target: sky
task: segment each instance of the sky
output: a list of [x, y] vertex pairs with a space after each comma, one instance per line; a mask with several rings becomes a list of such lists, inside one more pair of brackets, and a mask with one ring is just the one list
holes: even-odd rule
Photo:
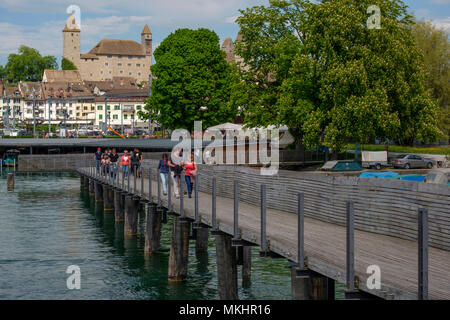
[[[153, 47], [157, 46], [171, 33], [180, 28], [195, 28], [205, 27], [213, 30], [219, 35], [221, 42], [228, 37], [235, 39], [239, 30], [235, 20], [239, 14], [238, 10], [257, 5], [268, 4], [269, 0], [136, 0], [132, 1], [116, 0], [0, 0], [0, 65], [6, 64], [8, 55], [17, 52], [18, 47], [23, 44], [38, 49], [42, 55], [53, 55], [57, 57], [59, 64], [62, 56], [62, 31], [67, 19], [67, 9], [71, 4], [80, 7], [81, 19], [81, 53], [88, 53], [102, 38], [108, 38], [140, 41], [140, 35], [144, 25], [148, 24], [153, 34]], [[420, 19], [432, 20], [437, 26], [450, 30], [450, 0], [403, 0], [414, 14]]]

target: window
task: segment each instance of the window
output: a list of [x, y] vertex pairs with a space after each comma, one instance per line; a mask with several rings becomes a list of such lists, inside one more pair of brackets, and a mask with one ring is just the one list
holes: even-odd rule
[[107, 110], [110, 110], [111, 107], [108, 105], [107, 106]]
[[118, 119], [118, 115], [113, 115], [113, 119], [116, 120]]
[[120, 74], [123, 74], [123, 71], [121, 69]]
[[135, 118], [134, 115], [135, 114], [131, 114], [131, 119], [134, 119]]
[[103, 115], [99, 115], [99, 120], [102, 120], [103, 119]]
[[122, 63], [118, 63], [118, 66], [122, 66]]
[[114, 106], [114, 110], [120, 110], [120, 106], [119, 105], [115, 105], [117, 106]]
[[132, 74], [132, 72], [129, 72], [130, 77]]
[[125, 114], [123, 117], [125, 121], [126, 120], [128, 119], [128, 115]]
[[139, 104], [136, 108], [137, 110], [141, 110], [141, 106]]
[[105, 62], [105, 66], [109, 66], [109, 63], [107, 62]]
[[140, 67], [140, 64], [136, 64], [137, 67]]
[[128, 65], [130, 68], [132, 64], [130, 63], [128, 63]]

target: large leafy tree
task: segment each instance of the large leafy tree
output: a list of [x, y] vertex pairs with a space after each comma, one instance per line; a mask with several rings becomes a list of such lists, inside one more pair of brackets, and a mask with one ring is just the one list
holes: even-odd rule
[[[269, 6], [259, 6], [241, 11], [241, 15], [237, 20], [241, 28], [242, 41], [236, 42], [237, 54], [243, 58], [245, 64], [239, 68], [242, 80], [233, 92], [232, 104], [243, 107], [243, 117], [248, 126], [287, 125], [296, 138], [308, 147], [314, 147], [322, 143], [338, 151], [349, 141], [369, 142], [375, 138], [393, 138], [404, 144], [411, 144], [416, 138], [426, 142], [435, 140], [440, 131], [436, 128], [437, 107], [426, 93], [424, 86], [425, 75], [422, 57], [416, 46], [410, 30], [413, 20], [401, 0], [325, 0], [312, 2], [307, 0], [271, 0]], [[381, 29], [368, 28], [366, 24], [370, 16], [367, 11], [371, 5], [377, 5], [381, 10]]]
[[63, 57], [61, 63], [61, 69], [64, 70], [77, 70], [77, 68], [74, 63], [70, 60], [66, 58]]
[[203, 128], [234, 120], [236, 116], [236, 109], [228, 106], [230, 95], [232, 76], [231, 68], [225, 60], [225, 54], [221, 51], [218, 37], [215, 32], [205, 29], [192, 30], [188, 29], [179, 29], [165, 39], [155, 51], [154, 56], [157, 63], [150, 68], [155, 79], [152, 86], [152, 94], [145, 108], [147, 112], [140, 113], [143, 118], [157, 120], [164, 128], [171, 129], [185, 128], [189, 130], [193, 128], [194, 121], [199, 120], [203, 121]]
[[430, 21], [421, 21], [413, 26], [412, 31], [418, 46], [424, 57], [425, 67], [427, 72], [426, 83], [426, 88], [429, 90], [431, 97], [437, 100], [440, 107], [440, 116], [439, 127], [450, 140], [450, 108], [449, 104], [450, 100], [450, 46], [449, 33], [442, 29], [436, 28]]
[[55, 56], [41, 56], [38, 50], [25, 46], [21, 46], [18, 51], [18, 54], [10, 54], [8, 57], [8, 61], [5, 67], [6, 79], [11, 82], [28, 81], [38, 81], [42, 79], [42, 76], [45, 69], [57, 69], [58, 65]]

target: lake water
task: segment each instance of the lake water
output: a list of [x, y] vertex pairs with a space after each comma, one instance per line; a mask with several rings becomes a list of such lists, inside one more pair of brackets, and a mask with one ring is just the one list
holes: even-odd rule
[[[62, 174], [16, 174], [15, 188], [12, 192], [7, 190], [5, 172], [0, 183], [0, 299], [85, 299], [89, 300], [104, 299], [159, 300], [182, 299], [209, 300], [218, 298], [214, 236], [210, 238], [208, 254], [196, 255], [193, 240], [190, 247], [188, 280], [183, 283], [169, 283], [167, 278], [171, 231], [171, 217], [163, 228], [162, 235], [162, 251], [147, 258], [143, 253], [144, 245], [145, 214], [141, 213], [139, 217], [139, 228], [141, 235], [133, 239], [123, 238], [123, 223], [115, 223], [113, 213], [104, 213], [102, 206], [96, 206], [93, 198], [80, 189], [80, 181], [78, 175]], [[286, 259], [267, 259], [259, 258], [257, 248], [253, 248], [252, 267], [252, 282], [250, 287], [244, 289], [239, 279], [239, 299], [290, 299], [290, 273]], [[68, 290], [66, 282], [69, 275], [66, 271], [70, 265], [79, 265], [81, 273], [81, 290]], [[343, 294], [342, 285], [338, 285], [337, 298], [341, 298]]]

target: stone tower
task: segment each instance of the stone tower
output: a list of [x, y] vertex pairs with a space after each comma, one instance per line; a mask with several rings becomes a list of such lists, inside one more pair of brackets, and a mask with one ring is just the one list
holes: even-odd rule
[[63, 30], [63, 57], [70, 60], [76, 65], [79, 70], [80, 68], [80, 35], [81, 31], [79, 27], [76, 22], [76, 20], [72, 14], [70, 14], [67, 20], [67, 22]]
[[152, 34], [147, 24], [146, 24], [141, 34], [141, 43], [145, 51], [146, 56], [151, 58], [152, 56]]

